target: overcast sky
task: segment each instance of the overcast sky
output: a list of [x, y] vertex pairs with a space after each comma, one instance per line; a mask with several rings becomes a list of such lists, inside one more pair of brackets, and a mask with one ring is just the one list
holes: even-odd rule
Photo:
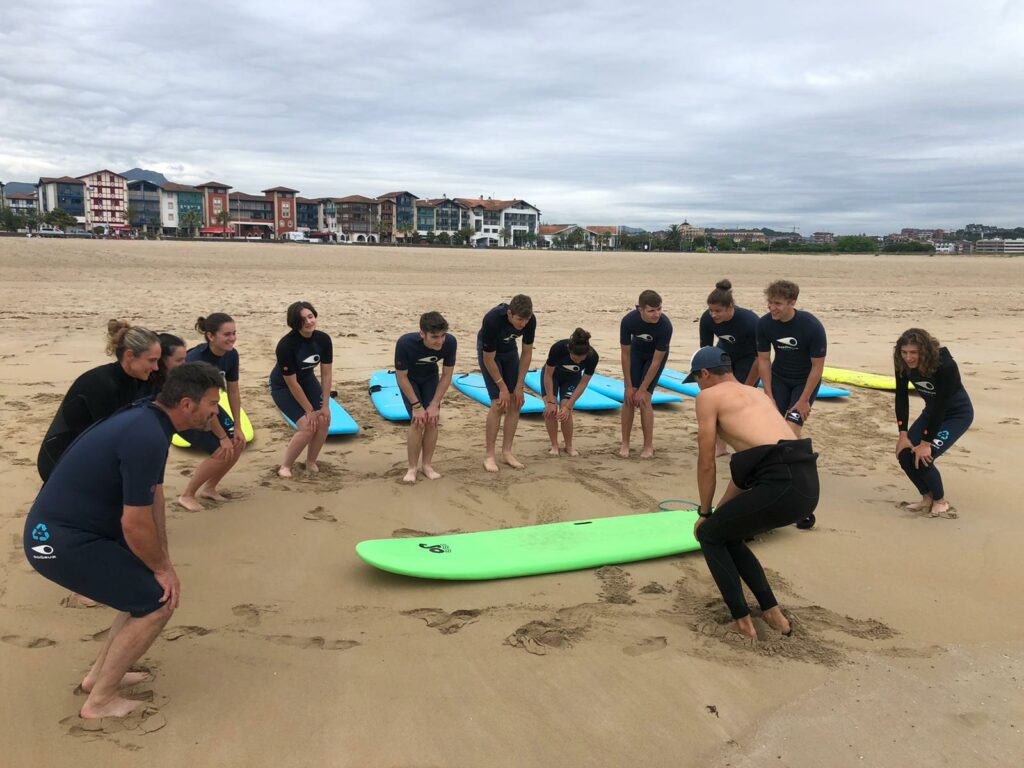
[[42, 175], [81, 175], [100, 168], [148, 167], [184, 184], [220, 180], [246, 193], [284, 184], [312, 197], [408, 190], [421, 197], [480, 195], [527, 200], [541, 209], [548, 223], [625, 224], [655, 229], [685, 220], [698, 225], [883, 233], [905, 226], [958, 227], [967, 223], [1024, 224], [1024, 4], [1018, 0], [862, 0], [853, 4], [809, 1], [535, 0], [495, 3], [218, 0], [5, 3], [0, 22], [0, 181], [33, 181]]

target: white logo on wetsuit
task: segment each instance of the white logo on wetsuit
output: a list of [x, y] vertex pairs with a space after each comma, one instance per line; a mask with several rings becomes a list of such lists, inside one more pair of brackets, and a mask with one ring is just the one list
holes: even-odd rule
[[729, 335], [720, 335], [719, 337], [720, 339], [729, 343], [736, 343], [736, 337]]
[[776, 339], [776, 343], [783, 346], [791, 348], [798, 348], [798, 340], [793, 337], [784, 337]]
[[580, 366], [572, 364], [563, 364], [561, 367], [565, 370], [572, 372], [578, 372], [581, 370]]
[[430, 356], [426, 357], [420, 358], [416, 361], [419, 363], [430, 364], [436, 364], [441, 358], [437, 356]]
[[43, 555], [50, 555], [54, 553], [54, 549], [52, 546], [45, 544], [41, 545], [32, 547], [32, 550]]
[[518, 333], [514, 333], [502, 339], [502, 341], [506, 343], [514, 340], [518, 338], [519, 334]]
[[633, 337], [635, 339], [639, 339], [644, 341], [649, 342], [653, 341], [653, 336], [649, 334], [634, 334]]
[[320, 363], [320, 358], [319, 354], [314, 354], [302, 360], [302, 363], [307, 365], [314, 366]]
[[930, 393], [934, 393], [935, 387], [932, 382], [924, 381], [918, 382], [913, 382], [916, 389], [924, 391]]

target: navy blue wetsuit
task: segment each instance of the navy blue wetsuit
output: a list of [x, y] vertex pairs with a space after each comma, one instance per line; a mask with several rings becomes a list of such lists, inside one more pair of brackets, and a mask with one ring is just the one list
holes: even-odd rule
[[[812, 358], [825, 358], [827, 349], [827, 337], [823, 326], [815, 316], [802, 310], [795, 310], [794, 316], [787, 322], [773, 320], [770, 313], [761, 317], [757, 324], [757, 349], [759, 353], [774, 350], [774, 357], [771, 367], [771, 387], [774, 400], [781, 414], [794, 423], [802, 425], [804, 420], [793, 407], [802, 395], [810, 373]], [[808, 399], [812, 404], [817, 395], [817, 387]]]
[[295, 424], [306, 413], [288, 388], [285, 377], [294, 375], [297, 383], [315, 410], [322, 408], [324, 395], [321, 385], [316, 376], [316, 369], [320, 364], [333, 365], [333, 343], [330, 335], [315, 329], [309, 338], [305, 337], [297, 330], [292, 330], [281, 339], [276, 348], [276, 362], [269, 378], [272, 397], [278, 408]]
[[37, 469], [42, 480], [46, 482], [63, 453], [78, 436], [94, 423], [109, 416], [135, 401], [152, 395], [152, 385], [128, 375], [119, 362], [112, 362], [92, 369], [80, 375], [69, 388], [44, 438], [37, 457]]
[[699, 341], [701, 347], [712, 346], [717, 335], [718, 339], [717, 346], [729, 354], [732, 361], [734, 377], [741, 383], [745, 383], [748, 375], [756, 362], [757, 349], [756, 336], [758, 317], [751, 310], [735, 306], [733, 317], [729, 320], [716, 324], [713, 320], [709, 311], [705, 311], [699, 319]]
[[656, 351], [666, 352], [660, 365], [648, 388], [648, 392], [653, 392], [662, 371], [666, 365], [673, 331], [672, 325], [667, 315], [662, 314], [656, 323], [648, 323], [643, 320], [639, 310], [633, 310], [625, 315], [620, 322], [620, 346], [630, 346], [630, 385], [636, 389], [640, 386], [652, 363]]
[[[582, 363], [576, 363], [572, 358], [569, 351], [570, 339], [564, 339], [554, 343], [550, 348], [545, 365], [553, 368], [553, 384], [557, 398], [559, 402], [570, 399], [574, 393], [584, 375], [591, 376], [595, 373], [599, 360], [599, 354], [592, 348]], [[542, 373], [541, 381], [542, 396], [547, 396], [546, 378]]]
[[[426, 346], [419, 332], [411, 332], [400, 337], [396, 342], [394, 367], [396, 371], [407, 371], [409, 382], [424, 410], [430, 405], [435, 395], [440, 378], [437, 363], [441, 362], [444, 367], [454, 367], [456, 362], [457, 340], [453, 335], [447, 334], [440, 350], [433, 350]], [[401, 392], [403, 401], [411, 417], [412, 409], [411, 404], [404, 392]], [[484, 377], [488, 378], [485, 370]]]
[[519, 367], [519, 354], [516, 340], [521, 336], [524, 346], [533, 346], [537, 323], [535, 314], [531, 317], [522, 330], [517, 330], [508, 319], [508, 303], [503, 303], [495, 307], [484, 316], [481, 327], [477, 335], [477, 353], [479, 366], [485, 382], [489, 396], [493, 400], [499, 396], [499, 387], [485, 367], [483, 360], [483, 352], [494, 352], [496, 363], [507, 388], [512, 391], [518, 383]]
[[127, 546], [121, 524], [124, 506], [152, 506], [157, 486], [162, 485], [168, 449], [174, 429], [168, 415], [152, 402], [140, 402], [93, 426], [70, 446], [31, 507], [24, 529], [24, 550], [30, 565], [47, 579], [96, 601], [139, 618], [160, 608], [163, 590], [148, 567]]
[[[932, 444], [932, 456], [935, 460], [948, 450], [970, 427], [974, 416], [973, 406], [960, 377], [958, 367], [946, 347], [941, 347], [938, 369], [931, 376], [925, 376], [917, 369], [911, 369], [907, 372], [896, 371], [897, 386], [895, 400], [896, 419], [900, 431], [906, 430], [913, 446], [925, 441]], [[929, 495], [936, 500], [944, 498], [944, 490], [940, 473], [933, 462], [926, 466], [923, 462], [915, 469], [913, 452], [905, 448], [898, 457], [900, 465], [922, 496]], [[924, 409], [908, 429], [909, 409], [908, 382], [912, 383], [925, 402]]]
[[[202, 361], [211, 364], [221, 372], [225, 390], [227, 382], [239, 382], [239, 355], [236, 349], [230, 350], [221, 356], [216, 356], [205, 342], [188, 350], [186, 354], [186, 362]], [[180, 435], [194, 447], [203, 450], [211, 455], [220, 448], [220, 441], [212, 431], [198, 430], [186, 430]], [[226, 434], [230, 437], [234, 435], [234, 421], [229, 413], [223, 408], [219, 408], [218, 419]]]

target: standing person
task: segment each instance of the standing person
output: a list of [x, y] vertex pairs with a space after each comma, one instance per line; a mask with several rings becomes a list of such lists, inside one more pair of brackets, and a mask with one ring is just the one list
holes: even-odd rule
[[576, 328], [570, 338], [555, 342], [550, 349], [543, 369], [541, 390], [545, 405], [544, 418], [551, 444], [550, 455], [559, 456], [558, 432], [560, 424], [565, 444], [565, 453], [573, 458], [580, 454], [573, 446], [573, 410], [577, 401], [586, 389], [598, 365], [599, 355], [590, 345], [591, 334], [581, 328]]
[[119, 687], [142, 682], [146, 675], [128, 670], [148, 650], [179, 603], [180, 584], [169, 554], [163, 488], [165, 466], [172, 433], [190, 429], [207, 429], [216, 416], [221, 376], [210, 365], [195, 363], [172, 369], [156, 401], [141, 401], [95, 426], [71, 445], [34, 502], [24, 527], [24, 550], [30, 565], [47, 579], [118, 611], [97, 658], [80, 686], [89, 695], [79, 712], [82, 718], [124, 717], [143, 703], [118, 696]]
[[640, 295], [635, 309], [624, 316], [620, 323], [621, 364], [625, 383], [625, 394], [621, 415], [622, 440], [619, 455], [627, 459], [630, 454], [630, 439], [636, 408], [640, 409], [643, 443], [640, 458], [652, 458], [654, 454], [653, 438], [654, 412], [651, 397], [658, 380], [666, 364], [673, 330], [670, 320], [662, 311], [662, 299], [658, 293], [652, 290], [644, 290]]
[[[920, 502], [907, 505], [908, 509], [928, 512], [931, 517], [957, 517], [945, 496], [941, 475], [933, 463], [950, 448], [970, 427], [974, 416], [973, 405], [962, 383], [957, 365], [946, 347], [940, 346], [938, 340], [924, 329], [912, 328], [904, 332], [897, 341], [893, 353], [896, 379], [895, 412], [899, 435], [896, 447], [896, 455], [900, 465], [922, 497]], [[912, 383], [925, 402], [923, 411], [909, 428], [908, 383]]]
[[[820, 386], [827, 348], [826, 332], [820, 321], [811, 313], [796, 309], [795, 305], [799, 295], [799, 286], [791, 281], [779, 280], [770, 284], [765, 290], [769, 312], [758, 320], [757, 331], [758, 367], [766, 396], [772, 398], [795, 436], [799, 438]], [[809, 529], [816, 523], [813, 513], [796, 525], [802, 529]], [[774, 361], [770, 356], [774, 348]]]
[[[500, 304], [486, 313], [477, 336], [477, 348], [478, 362], [491, 402], [487, 417], [485, 433], [485, 469], [489, 472], [499, 472], [495, 453], [498, 430], [504, 413], [504, 424], [502, 446], [502, 462], [515, 469], [523, 469], [524, 465], [515, 458], [512, 449], [521, 409], [525, 401], [524, 379], [530, 365], [537, 323], [530, 297], [519, 293], [508, 303]], [[517, 340], [522, 335], [522, 353], [518, 353]]]
[[[718, 339], [717, 346], [727, 353], [732, 361], [734, 377], [741, 383], [750, 386], [756, 386], [759, 376], [757, 361], [756, 333], [758, 317], [752, 310], [736, 306], [732, 293], [731, 281], [724, 279], [718, 282], [707, 298], [707, 309], [701, 316], [699, 322], [699, 343], [701, 347], [713, 346], [716, 335]], [[721, 456], [727, 454], [726, 443], [719, 439], [716, 445], [716, 455]]]
[[[694, 532], [711, 573], [729, 609], [737, 631], [754, 640], [757, 636], [741, 586], [745, 583], [758, 602], [763, 618], [772, 628], [787, 636], [792, 632], [788, 619], [783, 615], [759, 561], [744, 542], [759, 534], [810, 517], [818, 504], [819, 488], [816, 459], [810, 439], [794, 439], [787, 423], [767, 399], [754, 389], [740, 384], [733, 375], [731, 358], [718, 347], [703, 347], [693, 356], [687, 381], [696, 381], [701, 390], [695, 402], [698, 425], [698, 483], [700, 502]], [[712, 505], [716, 487], [715, 437], [721, 437], [736, 451], [730, 460], [731, 482], [714, 509]]]
[[[406, 333], [397, 340], [395, 350], [395, 369], [397, 382], [411, 421], [407, 437], [408, 466], [403, 482], [415, 483], [422, 457], [422, 472], [430, 480], [440, 479], [441, 475], [431, 466], [438, 439], [440, 405], [451, 383], [456, 359], [457, 339], [448, 333], [449, 323], [438, 311], [423, 313], [419, 321], [419, 332]], [[442, 374], [438, 373], [438, 362], [442, 362]]]
[[37, 457], [37, 470], [44, 484], [64, 452], [76, 437], [92, 425], [135, 401], [150, 394], [149, 379], [158, 369], [161, 352], [160, 341], [155, 333], [122, 320], [111, 319], [107, 325], [107, 354], [115, 357], [116, 361], [93, 368], [79, 376], [68, 390], [44, 438]]
[[191, 445], [207, 452], [209, 457], [201, 462], [194, 472], [184, 491], [177, 500], [182, 507], [193, 512], [203, 511], [203, 507], [198, 498], [221, 502], [229, 500], [218, 491], [218, 484], [238, 461], [245, 447], [245, 439], [240, 428], [236, 428], [234, 415], [241, 412], [239, 381], [240, 377], [240, 359], [236, 349], [237, 331], [233, 317], [219, 312], [197, 319], [195, 328], [204, 337], [204, 342], [188, 350], [186, 357], [187, 362], [205, 362], [211, 364], [221, 372], [223, 385], [226, 390], [231, 413], [221, 408], [211, 431], [195, 431], [182, 435]]
[[[296, 425], [296, 431], [286, 449], [278, 474], [283, 478], [292, 477], [293, 463], [306, 448], [306, 472], [318, 473], [317, 459], [327, 437], [331, 419], [330, 408], [330, 395], [332, 383], [333, 343], [330, 336], [317, 328], [318, 313], [308, 301], [298, 301], [287, 307], [286, 320], [291, 331], [280, 340], [276, 349], [276, 363], [270, 375], [271, 394], [277, 407]], [[319, 364], [321, 381], [317, 382], [316, 369]]]

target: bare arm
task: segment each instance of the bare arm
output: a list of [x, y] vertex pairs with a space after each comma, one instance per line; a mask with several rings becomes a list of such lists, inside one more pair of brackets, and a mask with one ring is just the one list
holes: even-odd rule
[[811, 358], [811, 370], [800, 399], [807, 402], [811, 396], [817, 389], [821, 381], [825, 361], [825, 357], [819, 358]]
[[453, 377], [454, 365], [452, 366], [443, 366], [440, 380], [435, 393], [434, 399], [431, 405], [439, 406], [443, 398], [450, 386]]
[[493, 382], [495, 382], [500, 390], [507, 389], [500, 371], [496, 362], [496, 353], [484, 351], [482, 356], [485, 370], [483, 373], [489, 376]]
[[[124, 506], [121, 523], [125, 540], [130, 550], [154, 573], [166, 572], [172, 567], [163, 540], [166, 536], [166, 532], [161, 532], [162, 522], [162, 490], [158, 497], [154, 497], [154, 504], [146, 506]], [[156, 509], [159, 501], [161, 524], [158, 527]]]
[[168, 562], [170, 562], [168, 540], [166, 527], [165, 508], [165, 501], [163, 485], [158, 485], [155, 490], [154, 503], [152, 509], [153, 518], [159, 540], [163, 548], [164, 554]]
[[644, 378], [639, 387], [642, 391], [647, 391], [654, 382], [662, 363], [668, 355], [667, 351], [656, 350], [653, 356], [652, 361]]
[[532, 358], [533, 345], [528, 345], [524, 343], [522, 349], [520, 359], [517, 389], [522, 390], [524, 385], [525, 376], [529, 369]]
[[697, 466], [700, 513], [704, 515], [710, 514], [716, 487], [716, 451], [717, 429], [717, 407], [703, 391], [696, 399], [696, 413], [698, 424], [698, 459]]
[[329, 415], [330, 411], [329, 407], [333, 381], [332, 364], [321, 364], [321, 385], [323, 393], [323, 402], [321, 408], [325, 414]]
[[765, 394], [772, 397], [771, 382], [771, 354], [769, 350], [768, 352], [758, 352], [757, 363], [756, 367], [759, 373], [760, 378], [762, 382]]
[[623, 379], [627, 388], [631, 388], [631, 350], [629, 345], [620, 345], [620, 356]]

